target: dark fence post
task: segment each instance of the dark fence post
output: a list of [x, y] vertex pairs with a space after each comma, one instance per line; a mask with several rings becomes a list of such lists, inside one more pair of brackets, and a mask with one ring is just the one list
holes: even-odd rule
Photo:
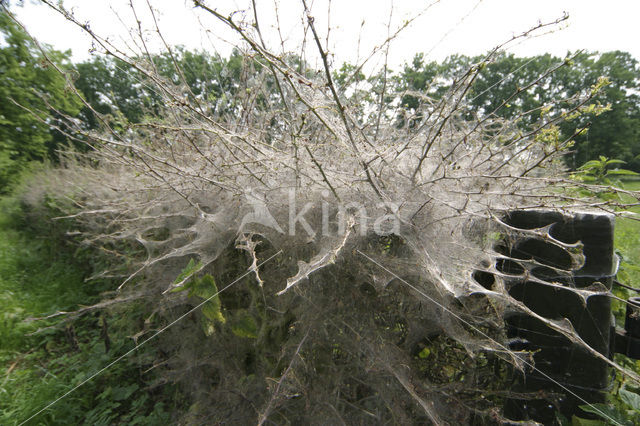
[[[542, 322], [523, 314], [516, 314], [506, 318], [508, 338], [513, 339], [512, 349], [524, 349], [534, 351], [535, 370], [516, 375], [512, 392], [538, 393], [540, 399], [512, 398], [507, 401], [505, 411], [507, 417], [516, 420], [534, 420], [546, 424], [555, 423], [558, 410], [570, 419], [572, 414], [589, 417], [577, 407], [586, 403], [604, 402], [606, 392], [611, 382], [610, 371], [606, 363], [551, 329]], [[549, 233], [554, 239], [567, 243], [583, 242], [585, 263], [569, 277], [555, 276], [553, 270], [543, 267], [534, 268], [530, 274], [546, 281], [559, 283], [566, 287], [584, 288], [598, 282], [611, 289], [615, 265], [613, 243], [615, 219], [613, 215], [602, 213], [579, 212], [572, 215], [546, 210], [510, 211], [503, 220], [508, 224], [521, 229], [540, 228], [552, 224]], [[588, 298], [586, 305], [576, 293], [520, 278], [511, 281], [510, 295], [541, 316], [551, 319], [568, 318], [582, 340], [605, 356], [610, 356], [610, 330], [612, 322], [610, 299], [607, 295], [595, 295]], [[504, 247], [504, 255], [517, 259], [533, 259], [544, 265], [567, 268], [570, 256], [558, 247], [540, 238], [517, 240], [509, 247]]]

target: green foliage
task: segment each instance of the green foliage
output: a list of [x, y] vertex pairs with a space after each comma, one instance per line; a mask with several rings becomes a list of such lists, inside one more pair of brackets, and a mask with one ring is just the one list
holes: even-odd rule
[[430, 349], [429, 348], [425, 346], [418, 354], [418, 358], [423, 359], [424, 359], [428, 358], [431, 353]]
[[[91, 273], [96, 253], [76, 249], [61, 226], [26, 226], [25, 216], [27, 212], [15, 197], [0, 199], [0, 369], [3, 373], [0, 383], [0, 424], [13, 425], [25, 420], [113, 361], [117, 357], [135, 346], [129, 336], [134, 333], [144, 311], [142, 305], [122, 318], [115, 317], [109, 321], [108, 335], [109, 343], [105, 340], [104, 325], [109, 315], [104, 312], [98, 312], [64, 322], [64, 315], [34, 322], [28, 318], [47, 316], [59, 312], [68, 312], [99, 301], [101, 292], [114, 288], [110, 281], [86, 282], [85, 277]], [[145, 389], [152, 376], [143, 373], [147, 368], [144, 356], [122, 360], [46, 410], [27, 424], [125, 424], [154, 425], [170, 423], [170, 412], [174, 399], [169, 395], [170, 388], [158, 389], [152, 394]]]
[[239, 337], [250, 338], [258, 338], [258, 327], [254, 318], [246, 311], [237, 313], [232, 323], [231, 327], [233, 334]]
[[[620, 425], [627, 426], [633, 426], [640, 423], [640, 396], [637, 391], [622, 385], [612, 399], [612, 403], [608, 404], [601, 403], [579, 406], [583, 411], [593, 414], [597, 416], [608, 424], [615, 422]], [[604, 424], [600, 421], [586, 420], [574, 415], [573, 420], [573, 425], [591, 425], [595, 424], [599, 425]]]
[[[74, 84], [84, 95], [85, 99], [91, 108], [83, 108], [81, 115], [84, 125], [91, 130], [101, 127], [101, 123], [91, 110], [100, 114], [113, 130], [120, 132], [124, 131], [134, 124], [150, 120], [163, 109], [165, 100], [154, 88], [149, 75], [135, 64], [142, 62], [142, 58], [135, 58], [131, 63], [109, 57], [97, 56], [90, 60], [75, 65], [77, 74]], [[208, 109], [206, 113], [210, 116], [219, 116], [234, 112], [236, 93], [241, 89], [237, 84], [244, 72], [258, 73], [258, 69], [249, 65], [243, 55], [235, 50], [228, 59], [197, 51], [189, 51], [177, 46], [172, 52], [153, 55], [151, 60], [159, 76], [177, 87], [190, 102], [201, 107], [205, 104]]]
[[[574, 169], [579, 165], [599, 156], [619, 158], [628, 163], [631, 170], [640, 171], [640, 146], [637, 142], [640, 138], [640, 96], [637, 89], [640, 84], [640, 67], [636, 59], [626, 52], [614, 51], [603, 53], [578, 52], [563, 59], [546, 54], [533, 57], [517, 57], [512, 54], [501, 53], [485, 63], [483, 56], [471, 57], [454, 54], [441, 63], [425, 62], [422, 55], [416, 55], [412, 63], [406, 65], [397, 79], [398, 89], [422, 93], [433, 99], [440, 99], [449, 87], [474, 64], [481, 64], [467, 98], [479, 117], [492, 116], [516, 120], [523, 129], [534, 127], [542, 115], [553, 109], [560, 119], [558, 139], [567, 140], [573, 137], [575, 141], [574, 153], [566, 158], [568, 165]], [[594, 103], [582, 107], [579, 116], [572, 116], [567, 113], [577, 96], [594, 96]], [[423, 100], [410, 92], [402, 98], [401, 106], [411, 113], [416, 113]], [[580, 130], [590, 128], [588, 133]]]
[[610, 159], [604, 156], [599, 156], [598, 160], [590, 160], [578, 168], [577, 172], [573, 174], [573, 178], [580, 181], [602, 185], [615, 185], [620, 186], [619, 177], [640, 176], [640, 174], [629, 170], [616, 168], [611, 170], [610, 166], [614, 165], [623, 164], [626, 162], [618, 159]]
[[176, 279], [175, 283], [183, 283], [171, 291], [175, 292], [188, 290], [188, 297], [194, 297], [206, 301], [201, 305], [202, 319], [202, 328], [206, 335], [210, 336], [215, 333], [215, 327], [216, 323], [224, 324], [226, 319], [222, 312], [222, 306], [218, 294], [219, 292], [214, 279], [211, 275], [207, 274], [200, 278], [194, 278], [188, 279], [188, 277], [192, 277], [194, 273], [202, 267], [202, 264], [191, 259], [189, 263]]
[[[65, 140], [61, 134], [53, 130], [53, 126], [64, 126], [54, 109], [64, 114], [75, 115], [79, 110], [79, 101], [66, 87], [65, 77], [52, 67], [33, 42], [5, 12], [0, 12], [0, 31], [6, 43], [0, 48], [0, 124], [0, 194], [7, 193], [12, 185], [16, 184], [20, 173], [31, 161], [40, 161], [54, 156], [56, 150]], [[47, 49], [46, 56], [64, 69], [69, 67], [68, 58], [70, 54]]]
[[[73, 321], [71, 329], [56, 320], [26, 323], [25, 318], [65, 311], [99, 300], [99, 292], [109, 287], [109, 282], [93, 287], [84, 282], [94, 255], [73, 250], [63, 233], [38, 234], [39, 240], [16, 227], [21, 207], [11, 203], [9, 211], [0, 218], [0, 331], [0, 367], [9, 372], [0, 387], [0, 421], [6, 423], [27, 417], [109, 363], [117, 355], [132, 349], [131, 327], [144, 319], [134, 314], [111, 327], [112, 354], [104, 354], [106, 344], [96, 317], [90, 316]], [[587, 161], [574, 176], [586, 182], [612, 184], [616, 178], [633, 175], [631, 171], [611, 168], [624, 160], [609, 160], [612, 151], [627, 160], [637, 154], [638, 96], [620, 97], [626, 88], [637, 87], [637, 63], [620, 52], [596, 56], [588, 54], [578, 55], [552, 75], [544, 72], [559, 61], [549, 55], [522, 59], [506, 54], [476, 68], [478, 76], [467, 99], [481, 116], [518, 117], [523, 128], [535, 125], [542, 115], [553, 114], [551, 103], [579, 94], [587, 80], [592, 95], [603, 97], [571, 114], [565, 113], [569, 100], [558, 102], [560, 124], [544, 129], [537, 138], [557, 147], [574, 134], [577, 142], [575, 161], [600, 155], [599, 160]], [[73, 115], [79, 109], [64, 90], [64, 79], [41, 62], [37, 52], [11, 22], [2, 20], [2, 30], [15, 35], [0, 54], [3, 74], [0, 78], [0, 94], [32, 108], [41, 120], [12, 104], [0, 116], [0, 142], [0, 180], [12, 181], [29, 161], [42, 161], [56, 141], [48, 128], [54, 117], [45, 109], [41, 95], [48, 94], [51, 105]], [[214, 278], [208, 274], [196, 278], [204, 266], [192, 259], [174, 282], [176, 292], [185, 291], [201, 305], [201, 325], [205, 334], [233, 342], [238, 358], [245, 360], [243, 381], [255, 380], [255, 371], [261, 367], [264, 377], [276, 377], [284, 369], [281, 364], [282, 344], [295, 329], [295, 317], [290, 312], [278, 313], [267, 311], [263, 296], [255, 287], [222, 300]], [[171, 397], [143, 393], [148, 377], [142, 374], [143, 358], [124, 360], [46, 412], [41, 418], [44, 423], [129, 424], [164, 424], [170, 421]], [[252, 90], [238, 84], [248, 72], [266, 80], [267, 91], [255, 94], [255, 108], [267, 109], [278, 103], [277, 85], [264, 67], [235, 52], [229, 59], [178, 49], [151, 58], [160, 76], [183, 90], [184, 98], [196, 105], [202, 100], [210, 115], [234, 114], [236, 93]], [[76, 85], [84, 94], [86, 101], [120, 133], [131, 129], [131, 125], [150, 119], [164, 106], [160, 95], [147, 87], [145, 74], [132, 63], [101, 58], [77, 65]], [[348, 63], [333, 75], [341, 92], [361, 97], [368, 102], [392, 103], [383, 95], [388, 82], [407, 92], [401, 97], [401, 107], [415, 113], [409, 126], [420, 122], [423, 103], [442, 98], [453, 81], [479, 58], [452, 56], [442, 63], [425, 63], [423, 56], [417, 56], [401, 75], [387, 82], [381, 74], [367, 78]], [[495, 371], [497, 363], [482, 356], [470, 364], [467, 352], [450, 341], [424, 341], [411, 360], [424, 376], [439, 383], [464, 382], [472, 370]], [[625, 421], [637, 421], [637, 394], [622, 388], [616, 393], [619, 405], [599, 407]], [[350, 354], [337, 342], [314, 353], [320, 361], [325, 355], [337, 360]], [[382, 327], [390, 334], [404, 335], [407, 326], [395, 320]], [[86, 128], [99, 128], [99, 122], [87, 108], [82, 113]], [[631, 277], [638, 272], [637, 261], [626, 258], [622, 271]], [[637, 237], [629, 234], [628, 253], [639, 246]], [[395, 249], [392, 240], [385, 240], [382, 252], [387, 255]], [[53, 200], [45, 199], [45, 208], [54, 211], [58, 208]], [[298, 57], [285, 58], [303, 69], [305, 65]], [[11, 79], [27, 82], [14, 90]], [[54, 327], [31, 336], [40, 326]], [[49, 53], [63, 63], [65, 54]], [[49, 85], [35, 86], [32, 81], [45, 82], [49, 77]], [[582, 132], [592, 120], [590, 134]], [[320, 368], [332, 365], [328, 362], [317, 362]], [[5, 51], [15, 44], [16, 52]]]
[[[77, 89], [82, 92], [86, 100], [97, 113], [101, 114], [114, 130], [120, 131], [127, 127], [129, 123], [141, 123], [146, 112], [157, 112], [160, 102], [160, 96], [143, 85], [144, 79], [139, 71], [125, 62], [97, 56], [90, 61], [83, 62], [75, 65], [77, 74], [74, 84]], [[82, 123], [91, 130], [100, 127], [99, 119], [85, 106], [81, 112]]]
[[185, 267], [174, 281], [174, 284], [179, 285], [171, 291], [174, 292], [183, 291], [188, 289], [190, 284], [186, 285], [182, 285], [197, 272], [203, 267], [202, 262], [196, 262], [191, 258], [186, 267]]
[[584, 419], [574, 415], [572, 419], [572, 424], [576, 426], [591, 426], [607, 424], [614, 424], [625, 426], [633, 426], [635, 423], [630, 422], [624, 412], [610, 405], [601, 403], [597, 403], [595, 404], [579, 406], [584, 411], [598, 416], [607, 422], [605, 423], [595, 420]]

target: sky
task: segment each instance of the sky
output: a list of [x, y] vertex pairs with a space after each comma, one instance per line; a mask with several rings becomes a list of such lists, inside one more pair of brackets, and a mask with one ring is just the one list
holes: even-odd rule
[[[381, 66], [386, 58], [391, 67], [397, 69], [419, 52], [424, 52], [427, 59], [440, 60], [453, 53], [472, 55], [481, 54], [542, 22], [550, 22], [568, 14], [569, 19], [556, 26], [534, 33], [536, 37], [506, 45], [508, 51], [524, 57], [548, 52], [558, 56], [580, 49], [595, 51], [623, 50], [640, 59], [640, 0], [443, 0], [439, 1], [399, 0], [306, 0], [323, 43], [330, 53], [333, 64], [361, 62], [374, 49], [379, 46], [405, 22], [411, 20], [411, 24], [396, 37], [388, 52], [382, 49], [368, 62], [372, 67]], [[168, 44], [212, 51], [227, 55], [238, 41], [234, 34], [208, 13], [193, 8], [192, 2], [183, 0], [149, 0], [156, 11], [156, 20]], [[48, 7], [33, 0], [13, 9], [18, 17], [34, 37], [61, 50], [71, 49], [76, 62], [90, 57], [91, 42], [85, 34]], [[136, 39], [128, 35], [127, 28], [136, 28], [136, 20], [127, 0], [65, 0], [66, 7], [74, 11], [76, 17], [123, 49], [136, 49]], [[258, 15], [265, 42], [276, 51], [299, 51], [304, 35], [302, 0], [257, 0]], [[137, 17], [142, 23], [144, 37], [151, 50], [162, 50], [162, 44], [153, 26], [154, 18], [148, 11], [147, 0], [133, 0]], [[247, 0], [210, 0], [207, 4], [226, 15], [238, 10], [233, 16], [235, 20], [254, 19]], [[309, 53], [307, 59], [312, 63], [319, 61], [319, 56]], [[307, 52], [312, 52], [312, 40], [307, 39]]]

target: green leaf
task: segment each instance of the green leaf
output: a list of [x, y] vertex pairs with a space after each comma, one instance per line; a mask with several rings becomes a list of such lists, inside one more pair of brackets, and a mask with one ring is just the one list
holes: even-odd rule
[[607, 171], [606, 175], [623, 175], [636, 176], [640, 175], [639, 173], [630, 170], [622, 169], [613, 169], [615, 170], [611, 170]]
[[174, 281], [174, 284], [179, 284], [202, 268], [203, 264], [200, 262], [197, 263], [191, 258], [188, 264], [178, 276]]
[[206, 318], [215, 322], [225, 323], [227, 321], [221, 311], [221, 305], [218, 298], [216, 296], [215, 298], [205, 303], [202, 307], [202, 313]]
[[218, 294], [218, 290], [213, 277], [209, 274], [208, 274], [199, 279], [194, 279], [191, 288], [190, 295], [194, 295], [208, 301], [204, 304], [201, 309], [203, 316], [203, 328], [207, 336], [210, 336], [215, 330], [214, 326], [216, 322], [224, 324], [227, 321], [222, 312], [222, 306]]
[[[188, 296], [206, 300], [206, 302], [202, 305], [201, 310], [203, 316], [202, 321], [203, 330], [208, 337], [215, 332], [215, 323], [220, 323], [224, 324], [227, 321], [222, 312], [222, 306], [218, 295], [218, 290], [213, 275], [207, 274], [200, 278], [193, 278], [182, 285], [171, 290], [171, 292], [177, 292], [189, 290]], [[176, 279], [173, 284], [181, 283], [186, 280], [203, 267], [201, 262], [196, 263], [192, 258], [188, 264]]]
[[610, 160], [606, 160], [606, 165], [615, 164], [622, 164], [626, 163], [625, 161], [618, 159], [608, 159]]
[[584, 170], [596, 168], [600, 168], [602, 165], [601, 161], [595, 160], [590, 160], [578, 168], [578, 170]]
[[583, 405], [579, 406], [583, 411], [595, 414], [601, 418], [609, 423], [614, 422], [621, 425], [625, 425], [629, 424], [628, 417], [627, 419], [626, 413], [622, 412], [617, 408], [608, 404], [596, 403], [597, 404]]
[[203, 299], [208, 299], [217, 294], [218, 290], [213, 277], [209, 273], [201, 278], [193, 280], [191, 286], [192, 294]]
[[626, 404], [635, 410], [640, 412], [640, 395], [634, 392], [632, 392], [623, 387], [619, 391], [619, 395], [621, 400]]
[[258, 328], [256, 323], [253, 317], [249, 313], [245, 311], [245, 312], [240, 313], [238, 317], [234, 320], [234, 324], [232, 326], [232, 331], [235, 335], [239, 337], [250, 338], [257, 338]]

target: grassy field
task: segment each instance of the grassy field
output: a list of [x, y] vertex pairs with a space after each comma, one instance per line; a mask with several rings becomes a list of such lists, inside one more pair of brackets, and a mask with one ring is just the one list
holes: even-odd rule
[[[627, 218], [617, 218], [615, 232], [615, 246], [618, 253], [621, 258], [621, 263], [618, 275], [618, 279], [625, 284], [638, 288], [640, 285], [640, 206], [634, 206], [628, 210], [638, 214], [637, 219]], [[625, 189], [636, 191], [640, 191], [640, 181], [631, 181], [624, 184]], [[629, 202], [633, 202], [632, 197], [623, 197], [623, 201]], [[620, 295], [627, 296], [637, 296], [628, 292], [624, 292]]]

